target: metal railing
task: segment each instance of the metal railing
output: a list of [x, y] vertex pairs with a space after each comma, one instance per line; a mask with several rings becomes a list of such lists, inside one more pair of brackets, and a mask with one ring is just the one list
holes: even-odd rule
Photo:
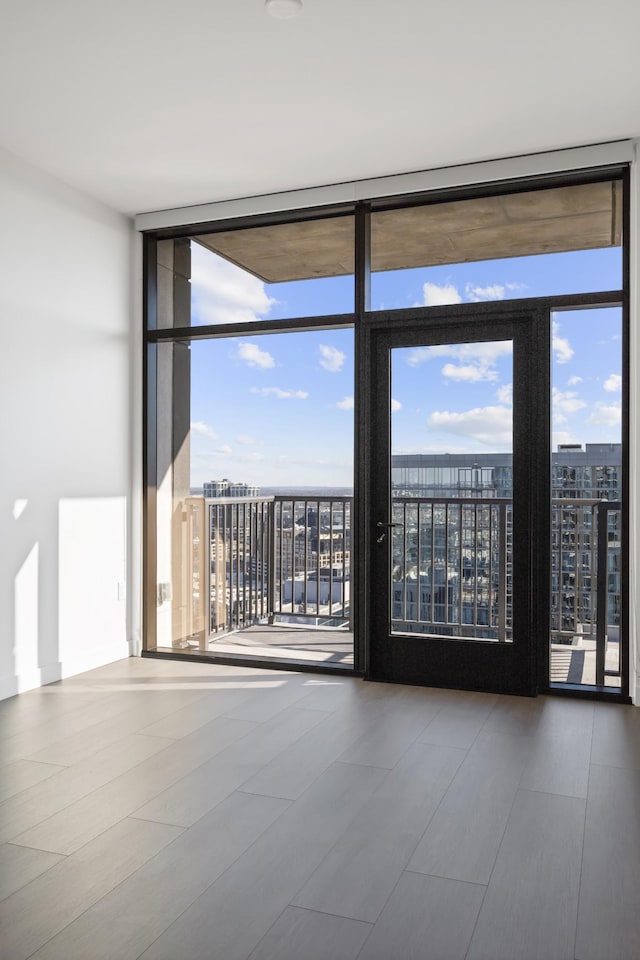
[[350, 627], [350, 572], [352, 499], [347, 497], [296, 497], [276, 496], [255, 498], [218, 498], [205, 501], [208, 518], [210, 569], [208, 591], [210, 599], [209, 630], [212, 635], [244, 628], [255, 624], [294, 623], [320, 627]]
[[273, 550], [273, 498], [220, 498], [206, 501], [207, 523], [209, 534], [210, 577], [208, 594], [210, 598], [209, 629], [211, 634], [226, 632], [263, 621], [271, 615], [270, 592], [270, 572]]
[[[621, 505], [619, 501], [556, 498], [552, 502], [552, 578], [551, 601], [552, 638], [555, 642], [568, 643], [584, 638], [594, 641], [596, 654], [596, 684], [602, 685], [606, 675], [619, 676], [621, 671], [620, 644], [614, 649], [609, 646], [614, 641], [619, 641], [621, 604]], [[611, 656], [615, 649], [618, 656]], [[609, 667], [604, 666], [609, 659]]]
[[[506, 642], [512, 639], [512, 501], [498, 498], [400, 497], [392, 500], [391, 581], [391, 621], [394, 632], [457, 636]], [[603, 685], [605, 676], [620, 676], [620, 645], [612, 646], [619, 638], [621, 598], [621, 505], [619, 501], [558, 498], [552, 499], [551, 550], [551, 642], [571, 644], [582, 639], [593, 640], [596, 654], [596, 684]]]
[[392, 500], [393, 534], [391, 544], [392, 631], [411, 632], [494, 640], [504, 643], [512, 639], [512, 502], [506, 499], [401, 497]]
[[272, 586], [271, 614], [281, 622], [305, 622], [320, 626], [348, 627], [350, 622], [350, 572], [352, 497], [302, 498], [276, 496], [273, 503], [274, 555]]
[[[350, 598], [352, 497], [279, 497], [187, 499], [189, 536], [192, 540], [191, 570], [186, 574], [184, 594], [192, 584], [192, 621], [201, 639], [258, 624], [294, 624], [318, 627], [351, 628]], [[391, 573], [391, 619], [393, 631], [507, 641], [512, 639], [513, 613], [512, 576], [512, 500], [498, 498], [394, 497], [392, 501]], [[551, 641], [568, 645], [583, 637], [595, 643], [597, 684], [603, 684], [605, 675], [619, 675], [621, 665], [611, 645], [619, 633], [621, 596], [620, 546], [621, 506], [618, 501], [554, 498], [552, 502], [551, 585]]]

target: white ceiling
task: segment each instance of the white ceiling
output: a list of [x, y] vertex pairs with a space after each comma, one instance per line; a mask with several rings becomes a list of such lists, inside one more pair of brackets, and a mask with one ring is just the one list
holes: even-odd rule
[[640, 136], [640, 0], [305, 0], [301, 17], [283, 23], [266, 16], [262, 0], [0, 0], [0, 145], [127, 214], [631, 137]]

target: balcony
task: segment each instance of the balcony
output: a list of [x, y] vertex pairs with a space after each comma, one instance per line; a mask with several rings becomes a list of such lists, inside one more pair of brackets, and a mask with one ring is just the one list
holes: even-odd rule
[[[192, 602], [185, 615], [182, 646], [197, 650], [347, 666], [353, 665], [352, 605], [350, 587], [353, 501], [350, 497], [285, 496], [207, 499], [192, 496], [185, 503], [192, 569], [186, 572]], [[393, 497], [391, 553], [391, 621], [393, 633], [450, 636], [501, 643], [512, 641], [512, 501], [500, 498], [434, 498]], [[552, 500], [551, 607], [551, 681], [618, 686], [620, 682], [620, 502], [561, 498]]]
[[347, 497], [299, 497], [276, 496], [251, 498], [188, 498], [187, 511], [192, 547], [193, 621], [196, 626], [186, 645], [216, 652], [307, 661], [346, 666], [353, 666], [353, 642], [350, 595], [351, 534], [352, 499]]

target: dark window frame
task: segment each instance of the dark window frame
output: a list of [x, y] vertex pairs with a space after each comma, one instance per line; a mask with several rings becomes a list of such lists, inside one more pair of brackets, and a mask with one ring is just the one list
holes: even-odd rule
[[[617, 290], [517, 300], [523, 306], [530, 302], [549, 312], [611, 305], [622, 307], [622, 520], [623, 540], [621, 564], [622, 594], [622, 690], [613, 692], [553, 683], [540, 678], [539, 691], [629, 702], [629, 505], [630, 243], [630, 168], [627, 162], [579, 170], [373, 198], [361, 201], [316, 206], [143, 231], [143, 601], [142, 612], [143, 656], [255, 665], [276, 668], [367, 675], [367, 629], [369, 613], [366, 591], [366, 523], [369, 507], [365, 464], [368, 456], [367, 415], [363, 399], [369, 364], [369, 331], [388, 324], [409, 323], [430, 308], [412, 308], [370, 312], [371, 214], [376, 211], [399, 209], [617, 180], [622, 181], [622, 287]], [[180, 653], [155, 650], [156, 548], [155, 487], [149, 482], [156, 472], [156, 378], [155, 347], [157, 343], [347, 327], [354, 327], [354, 497], [352, 540], [352, 568], [354, 572], [354, 667], [352, 671], [311, 664], [307, 667], [291, 661]], [[354, 313], [209, 326], [157, 328], [157, 244], [158, 240], [192, 238], [205, 234], [354, 215]]]

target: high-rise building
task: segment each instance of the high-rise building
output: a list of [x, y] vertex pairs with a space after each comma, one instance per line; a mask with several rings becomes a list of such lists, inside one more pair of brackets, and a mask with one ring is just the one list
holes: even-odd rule
[[[403, 629], [449, 633], [459, 630], [490, 639], [508, 637], [510, 620], [510, 593], [500, 609], [499, 596], [493, 585], [502, 561], [509, 569], [511, 534], [512, 454], [497, 453], [400, 455], [392, 457], [392, 497], [401, 516], [402, 537], [393, 542], [394, 617]], [[551, 458], [551, 629], [554, 640], [565, 643], [596, 628], [597, 549], [599, 536], [607, 541], [607, 600], [606, 621], [610, 634], [619, 627], [621, 600], [620, 510], [617, 506], [622, 494], [622, 444], [589, 443], [560, 445]], [[458, 610], [460, 624], [449, 626], [451, 610]], [[502, 509], [492, 508], [492, 501], [503, 501]], [[466, 504], [457, 510], [455, 500]]]
[[257, 497], [260, 493], [260, 488], [251, 484], [233, 482], [225, 478], [221, 480], [214, 480], [203, 483], [203, 494], [205, 498], [209, 498], [230, 497], [234, 498], [245, 497]]

